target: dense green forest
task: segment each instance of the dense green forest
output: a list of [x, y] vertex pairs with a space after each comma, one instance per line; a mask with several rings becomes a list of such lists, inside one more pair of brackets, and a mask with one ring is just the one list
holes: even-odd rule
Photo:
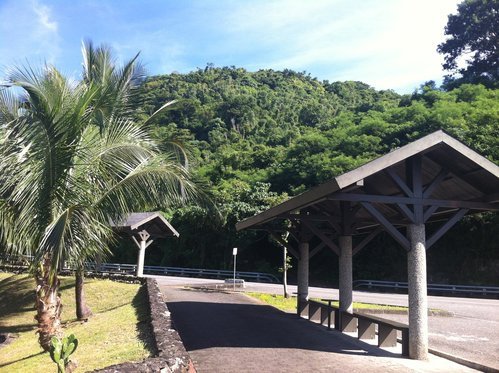
[[[438, 129], [443, 129], [494, 162], [499, 162], [499, 90], [476, 84], [465, 84], [448, 91], [437, 88], [433, 82], [427, 82], [411, 95], [400, 95], [392, 91], [378, 91], [361, 82], [336, 82], [320, 81], [302, 72], [263, 70], [251, 72], [235, 67], [217, 68], [210, 65], [191, 73], [156, 76], [148, 78], [141, 89], [142, 115], [149, 115], [169, 100], [179, 100], [174, 109], [164, 113], [154, 123], [153, 134], [164, 147], [173, 142], [183, 143], [188, 151], [189, 167], [208, 188], [221, 216], [200, 207], [192, 206], [168, 212], [168, 216], [181, 235], [178, 240], [171, 240], [148, 252], [148, 261], [159, 265], [216, 268], [231, 268], [232, 247], [240, 247], [239, 269], [277, 273], [281, 263], [281, 249], [262, 232], [235, 232], [234, 226], [237, 221], [264, 210], [281, 201]], [[466, 219], [428, 253], [430, 281], [460, 281], [497, 282], [499, 267], [498, 233], [495, 227], [499, 221], [495, 214]], [[387, 236], [382, 235], [354, 259], [354, 277], [405, 279], [405, 253]], [[312, 283], [334, 284], [337, 276], [337, 258], [325, 250], [312, 261]], [[133, 261], [134, 252], [130, 250], [128, 260]]]
[[[264, 70], [250, 72], [238, 67], [216, 67], [211, 64], [197, 71], [149, 77], [140, 88], [141, 111], [136, 116], [145, 118], [170, 100], [178, 100], [175, 108], [159, 116], [153, 125], [153, 135], [162, 146], [170, 149], [173, 143], [183, 144], [187, 151], [178, 155], [209, 192], [216, 208], [186, 207], [165, 213], [181, 234], [179, 239], [158, 245], [148, 253], [147, 262], [161, 265], [215, 268], [230, 268], [232, 264], [232, 247], [239, 247], [239, 269], [277, 273], [281, 264], [281, 249], [263, 232], [235, 232], [235, 223], [340, 174], [436, 130], [442, 129], [494, 162], [499, 164], [499, 49], [499, 0], [466, 0], [459, 4], [457, 13], [449, 15], [445, 31], [446, 39], [436, 48], [444, 57], [443, 68], [448, 72], [441, 87], [429, 80], [411, 94], [402, 95], [390, 90], [378, 91], [364, 83], [355, 81], [337, 82], [321, 81], [304, 72]], [[465, 218], [428, 252], [428, 278], [430, 282], [476, 283], [499, 284], [499, 214], [490, 213]], [[406, 254], [388, 235], [381, 235], [354, 258], [354, 278], [406, 280]], [[336, 255], [324, 250], [311, 260], [311, 284], [337, 284], [338, 265]], [[135, 261], [135, 248], [115, 250], [115, 260]]]

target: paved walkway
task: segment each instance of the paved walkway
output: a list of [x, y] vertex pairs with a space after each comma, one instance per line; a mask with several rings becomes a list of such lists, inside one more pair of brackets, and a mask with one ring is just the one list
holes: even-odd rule
[[428, 362], [410, 360], [361, 342], [335, 331], [328, 331], [324, 328], [304, 320], [297, 319], [296, 315], [284, 313], [250, 298], [243, 294], [231, 294], [188, 290], [173, 286], [160, 286], [171, 312], [176, 327], [199, 372], [367, 372], [468, 372], [472, 370], [433, 355]]

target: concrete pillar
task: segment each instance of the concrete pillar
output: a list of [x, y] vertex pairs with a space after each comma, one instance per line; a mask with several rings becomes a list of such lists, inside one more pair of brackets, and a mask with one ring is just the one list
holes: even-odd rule
[[146, 242], [145, 240], [141, 240], [140, 242], [138, 258], [136, 275], [138, 276], [136, 277], [143, 277], [143, 271], [145, 255], [146, 246]]
[[353, 299], [352, 290], [353, 286], [352, 265], [352, 236], [339, 236], [339, 243], [340, 252], [339, 263], [339, 296], [340, 310], [350, 313], [353, 313]]
[[302, 300], [308, 300], [308, 295], [309, 273], [309, 242], [301, 242], [299, 245], [299, 250], [300, 258], [298, 262], [298, 276], [297, 283], [298, 297]]
[[420, 360], [428, 360], [428, 319], [427, 286], [425, 230], [425, 224], [412, 224], [408, 226], [408, 237], [410, 241], [410, 250], [408, 253], [408, 289], [409, 311], [409, 354], [410, 358]]

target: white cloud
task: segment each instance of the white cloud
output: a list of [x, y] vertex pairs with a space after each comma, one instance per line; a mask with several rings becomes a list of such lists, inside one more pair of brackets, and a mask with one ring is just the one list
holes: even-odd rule
[[[9, 41], [0, 43], [0, 65], [28, 59], [32, 62], [64, 60], [70, 52], [66, 49], [63, 56], [61, 45], [74, 45], [85, 37], [90, 37], [97, 43], [106, 42], [113, 46], [121, 60], [132, 57], [138, 50], [142, 51], [141, 57], [152, 74], [168, 73], [174, 71], [186, 72], [211, 62], [218, 66], [233, 65], [255, 70], [262, 68], [305, 70], [320, 79], [337, 80], [361, 80], [379, 89], [393, 88], [407, 93], [427, 80], [439, 80], [443, 74], [441, 66], [442, 58], [436, 51], [437, 45], [444, 40], [443, 30], [449, 13], [456, 11], [458, 0], [358, 0], [254, 0], [247, 2], [235, 0], [205, 0], [201, 2], [175, 3], [162, 0], [150, 1], [148, 8], [151, 12], [136, 13], [140, 7], [134, 2], [123, 2], [121, 8], [115, 1], [97, 0], [76, 1], [74, 7], [57, 6], [42, 0], [3, 0], [0, 4], [0, 36], [7, 35]], [[75, 18], [76, 9], [83, 14]]]
[[45, 30], [50, 33], [51, 32], [57, 32], [58, 26], [57, 22], [50, 19], [51, 13], [50, 9], [48, 6], [41, 4], [36, 1], [33, 1], [33, 10], [38, 16], [38, 21], [41, 27], [41, 30]]
[[59, 46], [61, 39], [58, 32], [58, 24], [50, 7], [36, 0], [22, 0], [18, 1], [12, 0], [3, 3], [0, 7], [0, 34], [7, 36], [8, 42], [0, 44], [0, 65], [7, 66], [20, 63], [25, 64], [28, 60], [30, 64], [37, 65], [46, 61], [50, 63], [55, 63], [60, 55], [61, 49]]
[[455, 11], [459, 0], [419, 1], [403, 0], [369, 1], [355, 2], [343, 0], [310, 2], [281, 0], [268, 2], [250, 2], [227, 13], [227, 26], [233, 49], [243, 50], [247, 48], [268, 50], [253, 61], [250, 68], [270, 67], [276, 69], [288, 68], [307, 71], [324, 79], [335, 80], [362, 80], [380, 89], [391, 88], [409, 90], [428, 80], [439, 80], [443, 74], [441, 68], [442, 58], [436, 51], [437, 44], [444, 40], [443, 32], [448, 14]]

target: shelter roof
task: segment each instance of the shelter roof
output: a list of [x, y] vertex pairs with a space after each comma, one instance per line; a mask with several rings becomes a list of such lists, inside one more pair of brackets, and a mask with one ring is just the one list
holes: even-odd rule
[[174, 236], [178, 238], [179, 234], [175, 229], [159, 212], [136, 212], [130, 214], [123, 222], [117, 223], [111, 223], [111, 226], [120, 231], [131, 234], [135, 231], [139, 231], [145, 228], [152, 237], [161, 237]]
[[[322, 184], [261, 213], [236, 223], [237, 230], [265, 228], [267, 224], [305, 213], [312, 219], [315, 213], [326, 215], [330, 221], [340, 221], [341, 203], [346, 201], [361, 206], [363, 202], [374, 204], [393, 225], [408, 225], [407, 215], [412, 213], [403, 206], [420, 203], [435, 207], [426, 210], [428, 221], [443, 221], [458, 209], [466, 209], [466, 214], [481, 211], [499, 210], [499, 167], [495, 164], [444, 132], [440, 130], [406, 145]], [[409, 160], [420, 159], [420, 176], [424, 191], [424, 202], [418, 201], [407, 186], [411, 184], [413, 176]], [[373, 218], [372, 213], [359, 207], [356, 213], [356, 226], [357, 232], [379, 226], [379, 221]]]

